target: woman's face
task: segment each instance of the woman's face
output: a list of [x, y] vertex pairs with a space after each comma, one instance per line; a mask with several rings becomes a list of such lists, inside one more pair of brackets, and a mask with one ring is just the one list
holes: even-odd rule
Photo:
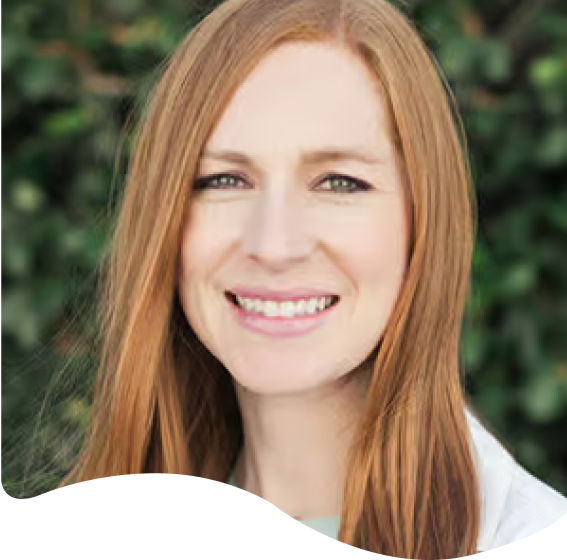
[[[191, 213], [184, 234], [179, 285], [182, 304], [188, 320], [199, 338], [230, 372], [239, 384], [258, 394], [294, 393], [329, 385], [359, 365], [378, 344], [402, 283], [406, 259], [406, 225], [403, 190], [396, 166], [394, 150], [387, 133], [386, 118], [375, 82], [361, 62], [350, 53], [325, 44], [293, 44], [283, 45], [267, 56], [237, 91], [206, 144], [200, 164]], [[320, 305], [332, 304], [321, 312]]]

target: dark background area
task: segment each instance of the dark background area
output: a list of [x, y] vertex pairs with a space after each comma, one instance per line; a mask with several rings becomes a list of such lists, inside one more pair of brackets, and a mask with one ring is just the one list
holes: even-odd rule
[[[168, 0], [7, 0], [3, 2], [2, 41], [3, 100], [2, 281], [2, 485], [14, 497], [30, 497], [53, 489], [70, 466], [88, 419], [95, 344], [93, 326], [96, 273], [112, 223], [112, 209], [122, 187], [130, 144], [128, 124], [135, 119], [161, 64], [204, 12], [220, 2]], [[479, 231], [474, 258], [474, 273], [463, 340], [463, 366], [472, 403], [498, 437], [530, 472], [567, 495], [567, 2], [546, 0], [409, 0], [404, 8], [439, 61], [457, 98], [466, 129], [479, 206]]]

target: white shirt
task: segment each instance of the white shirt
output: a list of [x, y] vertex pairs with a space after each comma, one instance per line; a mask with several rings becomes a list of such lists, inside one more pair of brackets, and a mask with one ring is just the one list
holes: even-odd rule
[[520, 466], [504, 448], [476, 419], [467, 409], [466, 414], [474, 443], [473, 458], [478, 469], [482, 495], [481, 528], [477, 548], [479, 552], [497, 548], [525, 538], [538, 532], [553, 524], [567, 513], [567, 499], [547, 485], [530, 474]]

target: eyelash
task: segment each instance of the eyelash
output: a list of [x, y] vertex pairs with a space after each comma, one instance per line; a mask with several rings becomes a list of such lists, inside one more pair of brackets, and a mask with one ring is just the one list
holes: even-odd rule
[[[238, 175], [227, 173], [222, 173], [208, 176], [197, 179], [195, 183], [195, 190], [198, 191], [206, 190], [211, 188], [217, 190], [233, 190], [234, 181], [232, 184], [225, 182], [223, 186], [210, 186], [214, 181], [224, 179], [240, 181], [245, 182], [244, 178]], [[323, 191], [339, 194], [352, 194], [358, 192], [363, 192], [375, 189], [364, 181], [344, 175], [334, 174], [328, 174], [322, 178], [318, 184], [334, 180], [345, 181], [355, 186], [355, 188], [345, 192], [335, 191], [332, 189], [323, 189]]]

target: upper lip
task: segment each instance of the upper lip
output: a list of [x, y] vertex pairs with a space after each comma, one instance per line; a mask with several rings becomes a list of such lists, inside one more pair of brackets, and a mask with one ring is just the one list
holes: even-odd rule
[[238, 286], [228, 290], [234, 295], [251, 299], [255, 298], [274, 301], [282, 301], [296, 299], [307, 299], [315, 297], [334, 296], [335, 294], [328, 290], [308, 288], [298, 288], [283, 290], [273, 290], [265, 288]]

